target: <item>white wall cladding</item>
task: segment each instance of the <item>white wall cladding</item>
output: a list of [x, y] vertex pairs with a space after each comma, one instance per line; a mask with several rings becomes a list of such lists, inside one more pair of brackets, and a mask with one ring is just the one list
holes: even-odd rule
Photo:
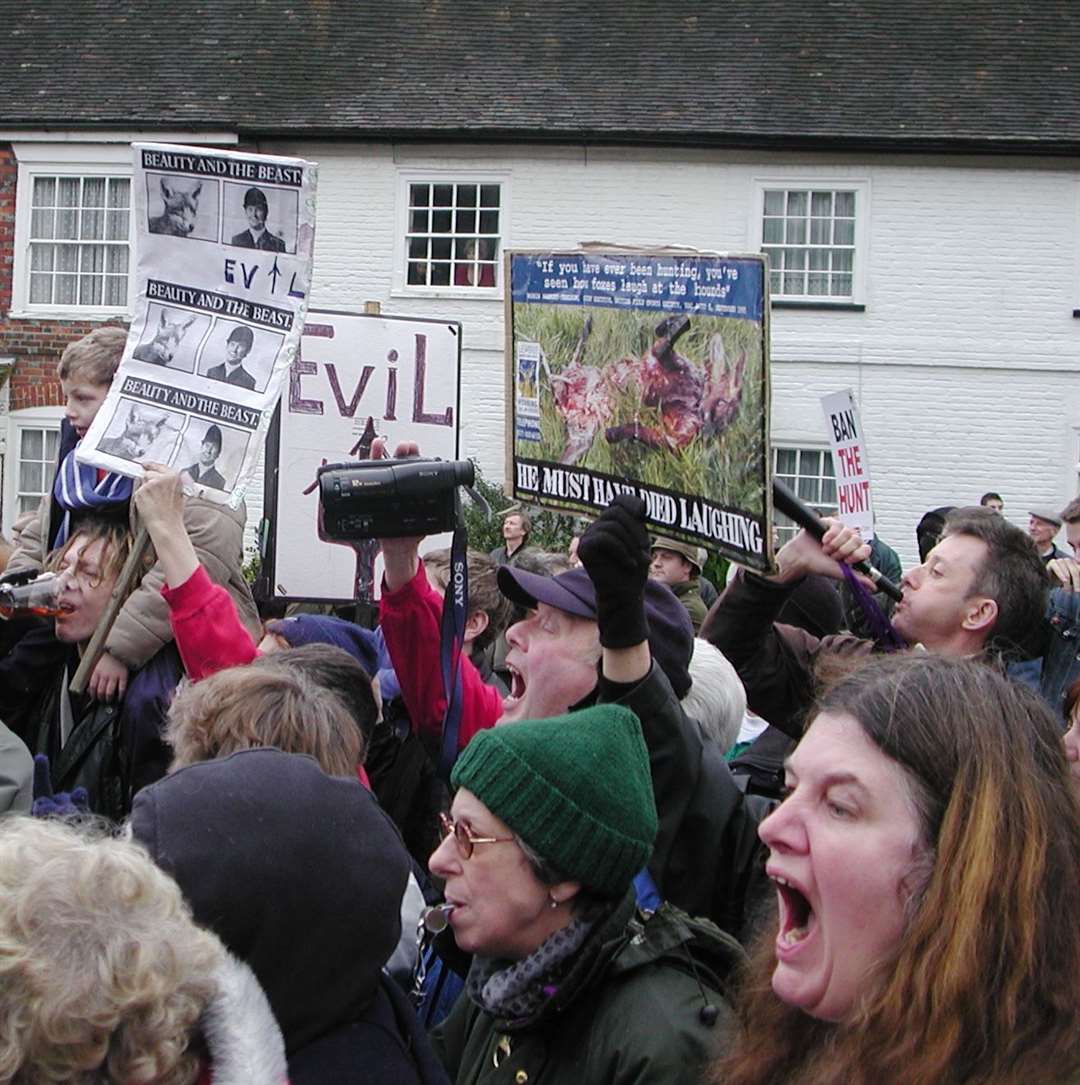
[[[463, 328], [462, 446], [492, 480], [503, 478], [503, 305], [499, 299], [419, 296], [394, 289], [401, 172], [410, 170], [489, 171], [505, 178], [504, 244], [520, 248], [573, 246], [584, 239], [643, 244], [677, 243], [740, 252], [752, 245], [756, 181], [868, 182], [870, 211], [865, 312], [776, 308], [773, 312], [773, 439], [780, 443], [825, 445], [818, 396], [850, 385], [856, 391], [867, 430], [881, 533], [909, 563], [914, 555], [913, 527], [923, 511], [938, 504], [976, 500], [987, 488], [1001, 491], [1010, 517], [1023, 524], [1030, 504], [1060, 506], [1076, 491], [1080, 440], [1080, 322], [1071, 315], [1080, 302], [1080, 162], [1069, 160], [810, 156], [679, 149], [278, 142], [262, 144], [265, 152], [299, 154], [320, 163], [320, 190], [312, 306], [358, 311], [366, 300], [380, 301], [384, 312], [461, 320]], [[254, 491], [248, 502], [253, 519], [262, 506]]]

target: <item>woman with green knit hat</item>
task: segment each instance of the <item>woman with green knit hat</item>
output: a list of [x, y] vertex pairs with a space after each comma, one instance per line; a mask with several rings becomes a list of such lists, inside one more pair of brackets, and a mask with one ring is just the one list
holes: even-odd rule
[[650, 915], [636, 911], [633, 880], [649, 861], [658, 826], [648, 756], [637, 717], [625, 707], [603, 705], [559, 717], [511, 724], [478, 733], [458, 759], [450, 779], [456, 792], [441, 844], [430, 859], [430, 872], [444, 881], [450, 923], [458, 946], [474, 956], [463, 995], [432, 1039], [457, 1085], [491, 1082], [597, 1085], [697, 1082], [703, 1064], [718, 1050], [726, 1033], [728, 975], [740, 961], [739, 946], [709, 923], [690, 919], [666, 905]]

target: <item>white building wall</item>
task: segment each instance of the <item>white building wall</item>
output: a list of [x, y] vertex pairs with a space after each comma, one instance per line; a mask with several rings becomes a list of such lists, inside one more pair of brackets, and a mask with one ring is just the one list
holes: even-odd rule
[[[908, 564], [915, 555], [913, 528], [923, 511], [935, 505], [976, 500], [987, 488], [1001, 491], [1010, 517], [1024, 524], [1029, 505], [1061, 506], [1076, 491], [1080, 442], [1080, 321], [1071, 315], [1080, 305], [1080, 162], [1069, 160], [856, 158], [669, 149], [280, 142], [262, 145], [265, 152], [299, 154], [321, 164], [312, 307], [359, 311], [366, 300], [380, 301], [384, 313], [455, 319], [463, 323], [462, 452], [477, 459], [489, 479], [503, 478], [503, 303], [493, 299], [431, 296], [395, 288], [395, 258], [400, 259], [400, 174], [411, 169], [494, 172], [504, 177], [504, 245], [519, 248], [556, 248], [593, 240], [646, 245], [676, 243], [741, 252], [752, 245], [757, 180], [862, 181], [869, 185], [870, 220], [865, 312], [773, 308], [773, 437], [776, 443], [826, 445], [818, 397], [849, 385], [856, 391], [867, 431], [881, 534]], [[253, 520], [261, 510], [261, 494], [248, 497]]]

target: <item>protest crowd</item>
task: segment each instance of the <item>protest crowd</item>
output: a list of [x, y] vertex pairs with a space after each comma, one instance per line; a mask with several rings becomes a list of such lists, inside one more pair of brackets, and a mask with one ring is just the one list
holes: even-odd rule
[[[468, 596], [456, 682], [444, 682], [442, 612], [454, 561], [412, 537], [385, 538], [377, 627], [321, 612], [262, 618], [242, 572], [244, 511], [188, 494], [181, 474], [150, 462], [137, 482], [79, 462], [74, 453], [103, 401], [124, 350], [125, 330], [103, 326], [66, 348], [57, 366], [67, 403], [54, 488], [12, 541], [3, 580], [15, 586], [54, 572], [52, 605], [9, 609], [0, 640], [0, 1082], [536, 1084], [1080, 1083], [1080, 655], [1080, 497], [1032, 512], [1028, 533], [1008, 522], [998, 494], [929, 511], [915, 526], [921, 563], [904, 571], [891, 548], [831, 519], [820, 541], [803, 529], [779, 549], [772, 574], [737, 569], [724, 585], [708, 582], [704, 550], [646, 530], [644, 502], [622, 493], [559, 555], [531, 543], [527, 509], [505, 514], [500, 548], [468, 556]], [[125, 567], [137, 567], [82, 694], [69, 687]], [[890, 608], [856, 565], [868, 560], [902, 584], [902, 601]], [[389, 449], [376, 438], [372, 458], [420, 456], [415, 442]], [[142, 528], [152, 544], [143, 556], [133, 542]], [[1071, 555], [1053, 545], [1063, 527]]]

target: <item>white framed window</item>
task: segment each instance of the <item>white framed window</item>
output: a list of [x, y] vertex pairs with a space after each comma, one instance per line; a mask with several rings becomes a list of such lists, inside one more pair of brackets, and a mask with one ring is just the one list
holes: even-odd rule
[[18, 167], [16, 203], [12, 317], [81, 318], [127, 314], [134, 264], [131, 240], [131, 150], [127, 145], [49, 144], [14, 144]]
[[[831, 450], [827, 448], [785, 447], [773, 447], [773, 473], [807, 504], [824, 516], [835, 515], [838, 510], [836, 486]], [[778, 510], [774, 519], [778, 544], [782, 545], [791, 539], [800, 528]]]
[[36, 510], [43, 496], [51, 490], [55, 472], [63, 406], [30, 408], [12, 412], [7, 416], [7, 436], [4, 472], [3, 522], [5, 533], [9, 532], [12, 522], [24, 513]]
[[502, 264], [508, 199], [507, 177], [461, 170], [453, 173], [414, 172], [400, 174], [399, 205], [399, 229], [395, 275], [397, 288], [406, 293], [415, 294], [494, 297], [501, 295]]
[[865, 182], [788, 180], [759, 180], [755, 224], [756, 239], [761, 251], [769, 255], [771, 292], [772, 299], [814, 304], [860, 304], [864, 303], [869, 211], [869, 184]]

